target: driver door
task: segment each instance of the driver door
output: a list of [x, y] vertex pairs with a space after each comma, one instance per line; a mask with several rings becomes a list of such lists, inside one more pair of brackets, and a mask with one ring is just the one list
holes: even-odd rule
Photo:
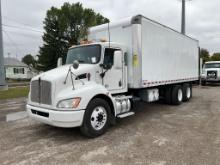
[[114, 63], [115, 63], [114, 60], [115, 51], [121, 51], [120, 49], [112, 48], [105, 48], [104, 59], [104, 65], [109, 65], [110, 67], [110, 68], [105, 74], [105, 75], [103, 79], [104, 86], [110, 91], [115, 91], [123, 89], [124, 84], [123, 83], [123, 64], [122, 59], [123, 61], [123, 57], [122, 55], [116, 60], [121, 60], [121, 66], [117, 66], [117, 68]]

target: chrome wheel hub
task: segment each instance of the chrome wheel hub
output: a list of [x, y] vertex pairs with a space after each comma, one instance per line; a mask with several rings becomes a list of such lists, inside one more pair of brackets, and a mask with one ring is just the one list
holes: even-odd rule
[[94, 109], [91, 115], [90, 122], [91, 120], [91, 126], [94, 128], [92, 129], [98, 130], [102, 129], [105, 125], [107, 121], [107, 112], [105, 108], [101, 106], [95, 108]]
[[179, 89], [178, 92], [178, 101], [181, 102], [183, 97], [183, 94], [181, 89]]
[[186, 93], [187, 98], [189, 99], [191, 96], [191, 91], [190, 87], [188, 87]]

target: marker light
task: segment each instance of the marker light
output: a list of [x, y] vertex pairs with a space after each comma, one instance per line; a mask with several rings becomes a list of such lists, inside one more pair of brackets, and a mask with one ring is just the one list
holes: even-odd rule
[[100, 42], [107, 42], [107, 40], [102, 38], [101, 40], [100, 38]]

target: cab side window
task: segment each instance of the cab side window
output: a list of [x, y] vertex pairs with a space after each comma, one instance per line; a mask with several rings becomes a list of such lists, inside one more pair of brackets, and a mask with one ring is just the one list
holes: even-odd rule
[[119, 49], [107, 48], [105, 49], [104, 60], [104, 64], [108, 65], [113, 66], [114, 62], [114, 52]]

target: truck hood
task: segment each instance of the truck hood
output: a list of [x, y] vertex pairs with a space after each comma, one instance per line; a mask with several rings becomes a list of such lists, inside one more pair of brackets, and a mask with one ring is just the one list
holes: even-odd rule
[[[63, 79], [63, 82], [65, 78], [71, 65], [65, 65], [60, 67], [59, 67], [43, 73], [33, 78], [32, 81], [34, 80], [38, 80], [40, 78], [43, 80], [54, 81], [58, 80]], [[76, 75], [79, 75], [93, 71], [95, 67], [93, 64], [80, 64], [78, 69], [76, 69], [76, 70], [71, 67], [71, 71]]]
[[[81, 88], [83, 87], [81, 86], [86, 86], [91, 83], [95, 83], [92, 81], [95, 79], [94, 77], [96, 69], [98, 68], [97, 65], [89, 64], [80, 64], [78, 69], [76, 69], [76, 70], [71, 67], [71, 71], [76, 75], [78, 76], [84, 74], [90, 73], [92, 79], [90, 79], [90, 81], [86, 78], [83, 77], [81, 80], [76, 79], [76, 78], [74, 75], [72, 76], [73, 80], [73, 85], [71, 79], [71, 75], [69, 74], [66, 83], [65, 81], [68, 71], [71, 65], [65, 65], [60, 67], [43, 73], [37, 76], [32, 79], [31, 83], [36, 80], [37, 80], [38, 82], [39, 78], [43, 81], [47, 81], [50, 82], [51, 86], [51, 95], [52, 105], [55, 109], [57, 103], [55, 101], [57, 96], [59, 96], [59, 93], [62, 93], [62, 91], [68, 91], [71, 93]], [[40, 105], [43, 107], [50, 107], [50, 105]], [[32, 102], [30, 103], [34, 105], [37, 104], [38, 106], [38, 103]], [[45, 92], [44, 91], [41, 91], [41, 92]], [[49, 91], [45, 91], [46, 92], [48, 92]]]

